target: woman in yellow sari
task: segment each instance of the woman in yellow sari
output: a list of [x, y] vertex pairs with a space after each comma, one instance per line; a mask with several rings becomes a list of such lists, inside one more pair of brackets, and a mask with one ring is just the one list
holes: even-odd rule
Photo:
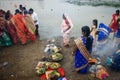
[[24, 16], [26, 24], [26, 26], [28, 29], [29, 34], [29, 38], [31, 41], [35, 41], [36, 39], [35, 32], [36, 28], [33, 20], [30, 15], [29, 15], [27, 11], [24, 11]]

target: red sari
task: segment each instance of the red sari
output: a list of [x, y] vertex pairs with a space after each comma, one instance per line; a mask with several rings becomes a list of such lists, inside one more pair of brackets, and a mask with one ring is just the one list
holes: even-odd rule
[[13, 21], [16, 27], [15, 26], [17, 33], [18, 37], [20, 40], [22, 44], [28, 43], [27, 42], [27, 40], [30, 39], [30, 41], [35, 41], [36, 38], [34, 34], [30, 32], [30, 29], [29, 29], [26, 21], [24, 17], [18, 13], [18, 15], [17, 13], [14, 17], [13, 15]]
[[15, 44], [18, 42], [18, 38], [17, 33], [15, 27], [15, 26], [10, 19], [8, 22], [7, 20], [7, 30], [12, 40], [12, 43]]
[[111, 22], [109, 26], [113, 31], [114, 32], [116, 32], [118, 29], [117, 19], [120, 18], [120, 14], [118, 17], [115, 13], [114, 15], [113, 13]]

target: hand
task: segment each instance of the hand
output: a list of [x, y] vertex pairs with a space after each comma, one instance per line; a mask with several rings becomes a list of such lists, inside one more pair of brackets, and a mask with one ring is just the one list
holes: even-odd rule
[[72, 56], [74, 56], [74, 52], [72, 52]]

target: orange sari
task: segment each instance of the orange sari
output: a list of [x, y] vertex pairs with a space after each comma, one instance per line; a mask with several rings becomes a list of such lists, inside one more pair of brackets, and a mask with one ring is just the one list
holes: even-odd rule
[[25, 25], [26, 25], [24, 19], [22, 15], [18, 14], [14, 15], [12, 19], [11, 19], [15, 26], [18, 37], [23, 45], [24, 44], [27, 42], [26, 30]]

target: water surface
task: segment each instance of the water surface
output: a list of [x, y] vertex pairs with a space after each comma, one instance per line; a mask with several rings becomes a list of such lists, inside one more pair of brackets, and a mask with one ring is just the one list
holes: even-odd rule
[[74, 25], [74, 26], [71, 33], [71, 37], [79, 37], [81, 34], [81, 27], [85, 25], [91, 26], [92, 24], [92, 20], [94, 19], [98, 19], [99, 23], [103, 22], [104, 24], [109, 25], [111, 19], [111, 15], [115, 12], [116, 9], [120, 9], [118, 8], [113, 7], [99, 6], [96, 7], [83, 5], [81, 6], [67, 3], [65, 0], [18, 0], [0, 0], [0, 8], [1, 8], [5, 10], [11, 10], [13, 14], [15, 9], [14, 4], [18, 5], [21, 4], [25, 6], [26, 6], [27, 9], [32, 8], [33, 8], [36, 13], [37, 13], [39, 20], [39, 27], [40, 39], [56, 37], [57, 36], [62, 36], [61, 31], [60, 24], [61, 26], [62, 18], [62, 14], [65, 13], [69, 14], [69, 16], [71, 19]]

